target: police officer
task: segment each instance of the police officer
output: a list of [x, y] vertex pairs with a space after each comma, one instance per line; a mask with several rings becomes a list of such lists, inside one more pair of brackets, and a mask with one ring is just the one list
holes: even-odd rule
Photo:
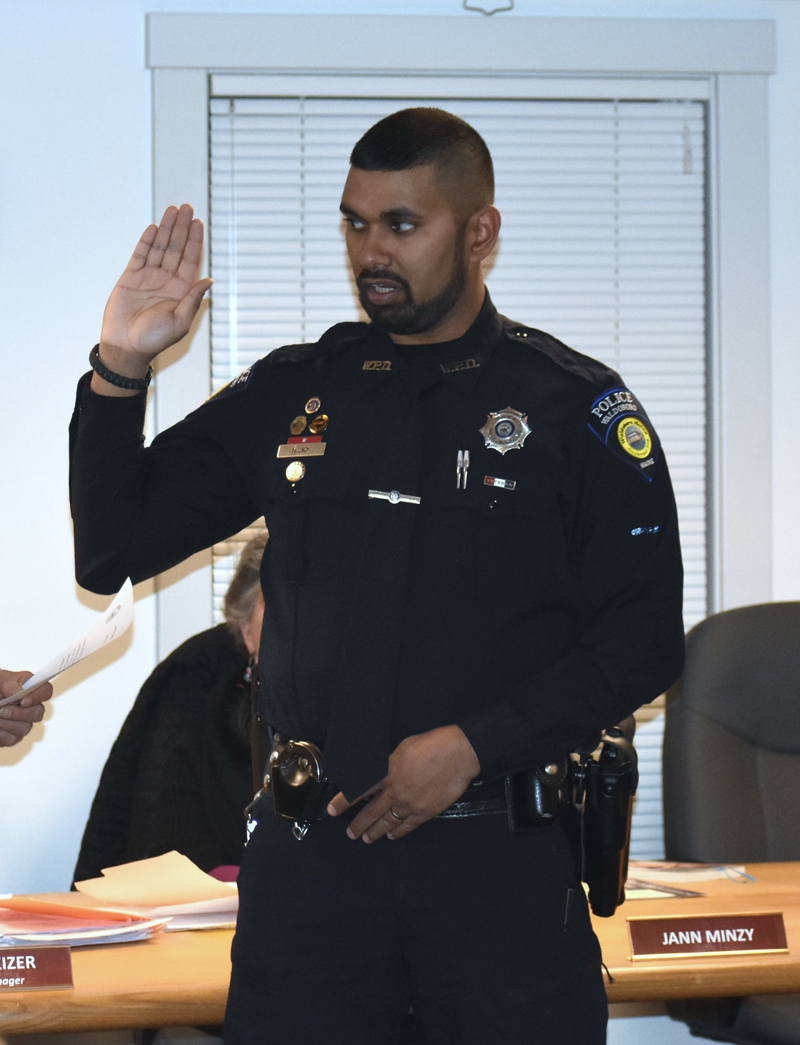
[[560, 824], [519, 830], [513, 799], [518, 774], [565, 755], [667, 688], [682, 665], [681, 569], [674, 499], [658, 437], [636, 397], [609, 368], [498, 314], [483, 286], [482, 264], [496, 246], [500, 226], [488, 149], [472, 127], [439, 109], [409, 109], [380, 121], [355, 146], [342, 198], [347, 250], [368, 324], [339, 324], [313, 345], [291, 346], [264, 358], [146, 449], [141, 436], [150, 361], [185, 334], [211, 280], [197, 280], [203, 229], [189, 207], [173, 208], [145, 232], [107, 306], [91, 375], [81, 380], [72, 428], [72, 495], [78, 580], [94, 591], [113, 592], [127, 574], [140, 581], [265, 516], [271, 535], [261, 570], [266, 612], [260, 654], [262, 717], [279, 736], [321, 749], [324, 805], [296, 827], [262, 809], [243, 862], [225, 1040], [238, 1043], [383, 1045], [395, 1042], [410, 1004], [428, 1045], [604, 1041], [607, 1012], [598, 950], [569, 842]]

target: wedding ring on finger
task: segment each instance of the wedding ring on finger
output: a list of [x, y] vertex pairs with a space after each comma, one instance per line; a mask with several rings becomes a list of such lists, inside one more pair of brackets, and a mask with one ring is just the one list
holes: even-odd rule
[[390, 807], [389, 812], [394, 819], [399, 822], [403, 822], [406, 818], [399, 815], [394, 811], [395, 810]]

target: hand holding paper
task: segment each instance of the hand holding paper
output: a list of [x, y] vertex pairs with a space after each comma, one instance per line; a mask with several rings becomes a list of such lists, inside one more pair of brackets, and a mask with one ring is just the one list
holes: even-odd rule
[[[34, 723], [41, 721], [44, 713], [43, 702], [52, 697], [53, 689], [48, 682], [31, 691], [24, 697], [22, 706], [10, 706], [0, 709], [0, 747], [10, 747], [22, 740], [30, 731]], [[0, 698], [11, 697], [17, 700], [21, 689], [27, 680], [32, 677], [31, 672], [13, 672], [0, 669]]]
[[[23, 696], [53, 679], [67, 669], [121, 636], [133, 622], [134, 606], [132, 584], [128, 578], [109, 607], [95, 623], [77, 640], [46, 663], [44, 667], [24, 681], [21, 688], [0, 700], [0, 708], [8, 704], [19, 702]], [[46, 699], [53, 693], [50, 687], [50, 693], [38, 699]]]

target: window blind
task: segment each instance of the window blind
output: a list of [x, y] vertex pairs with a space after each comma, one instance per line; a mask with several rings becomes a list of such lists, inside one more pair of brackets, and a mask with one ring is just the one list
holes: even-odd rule
[[[347, 263], [338, 207], [352, 144], [379, 118], [406, 105], [438, 105], [468, 120], [484, 137], [493, 155], [497, 184], [496, 201], [504, 219], [499, 248], [487, 267], [487, 285], [499, 310], [513, 319], [546, 330], [571, 346], [614, 367], [642, 401], [658, 431], [668, 458], [678, 502], [686, 577], [684, 607], [687, 628], [706, 616], [706, 555], [705, 110], [702, 102], [574, 100], [214, 97], [210, 102], [210, 207], [212, 390], [223, 386], [257, 358], [284, 344], [316, 340], [332, 323], [362, 318]], [[633, 855], [644, 858], [662, 854], [660, 771], [661, 716], [648, 709], [638, 735], [642, 781], [634, 822]], [[214, 557], [214, 600], [218, 606], [230, 577], [233, 554], [242, 542], [228, 542]]]

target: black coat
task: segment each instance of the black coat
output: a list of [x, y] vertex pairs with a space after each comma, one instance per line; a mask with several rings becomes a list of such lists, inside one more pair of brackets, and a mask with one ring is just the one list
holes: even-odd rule
[[247, 732], [250, 695], [244, 677], [248, 660], [248, 652], [237, 644], [226, 624], [191, 637], [158, 665], [141, 689], [106, 762], [86, 826], [73, 879], [77, 881], [99, 876], [103, 868], [178, 850], [205, 871], [224, 864], [239, 865], [245, 841], [245, 808], [252, 797], [250, 754]]

